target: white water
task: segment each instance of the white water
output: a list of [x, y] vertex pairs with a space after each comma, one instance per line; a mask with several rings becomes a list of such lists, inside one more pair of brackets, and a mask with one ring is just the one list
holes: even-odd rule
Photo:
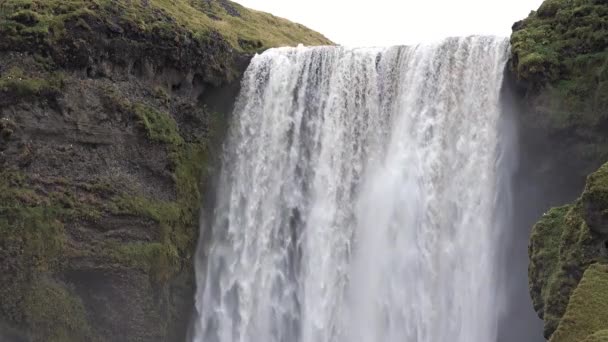
[[500, 294], [496, 269], [500, 231], [497, 211], [499, 143], [499, 94], [509, 46], [505, 39], [472, 37], [447, 40], [439, 44], [381, 49], [351, 49], [336, 47], [274, 49], [254, 58], [245, 76], [225, 154], [209, 244], [197, 266], [197, 316], [194, 341], [199, 342], [448, 342], [495, 342]]

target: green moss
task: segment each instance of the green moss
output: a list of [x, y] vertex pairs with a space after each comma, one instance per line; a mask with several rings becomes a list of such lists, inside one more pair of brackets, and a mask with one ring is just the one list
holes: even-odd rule
[[0, 238], [4, 243], [21, 246], [21, 256], [24, 268], [30, 268], [43, 271], [52, 269], [62, 249], [64, 241], [64, 234], [63, 225], [60, 220], [63, 210], [55, 204], [46, 202], [33, 191], [23, 186], [24, 178], [19, 174], [2, 171], [0, 185]]
[[11, 270], [4, 273], [0, 280], [0, 318], [16, 325], [25, 325], [28, 330], [36, 332], [32, 337], [34, 341], [80, 341], [85, 337], [81, 332], [88, 331], [81, 303], [71, 294], [59, 286], [46, 282], [38, 277], [44, 274], [52, 274], [60, 268], [66, 239], [64, 227], [62, 221], [69, 213], [55, 198], [38, 195], [25, 176], [16, 172], [4, 171], [0, 173], [0, 255], [3, 259], [4, 266]]
[[63, 86], [63, 75], [59, 73], [44, 75], [44, 77], [34, 77], [28, 76], [22, 69], [15, 67], [0, 76], [0, 92], [9, 93], [14, 96], [23, 97], [38, 95], [54, 94], [58, 94]]
[[530, 289], [535, 309], [545, 321], [545, 336], [550, 337], [560, 323], [568, 305], [570, 297], [588, 266], [597, 262], [602, 262], [606, 259], [602, 251], [605, 237], [591, 230], [587, 218], [588, 211], [585, 204], [585, 199], [591, 194], [604, 189], [607, 165], [603, 167], [597, 172], [590, 176], [583, 196], [572, 205], [552, 209], [534, 226], [530, 240], [529, 251], [530, 256], [529, 273]]
[[26, 315], [26, 319], [33, 332], [33, 341], [58, 342], [78, 342], [91, 339], [91, 329], [87, 320], [83, 304], [77, 296], [69, 292], [65, 287], [44, 279], [38, 279], [32, 286], [25, 297], [24, 307]]
[[167, 113], [160, 112], [153, 108], [143, 104], [134, 104], [133, 109], [138, 119], [147, 131], [148, 136], [151, 140], [167, 144], [176, 145], [182, 144], [183, 140], [179, 134], [178, 131], [177, 125], [174, 119]]
[[599, 170], [588, 177], [586, 187], [582, 198], [584, 202], [589, 203], [593, 203], [594, 206], [608, 210], [608, 164], [604, 164]]
[[192, 142], [186, 143], [179, 133], [175, 120], [167, 113], [160, 112], [142, 104], [137, 104], [132, 107], [151, 141], [165, 144], [169, 155], [171, 169], [176, 189], [176, 200], [171, 202], [159, 201], [142, 197], [121, 195], [113, 199], [111, 212], [121, 215], [131, 215], [148, 218], [158, 223], [160, 230], [159, 242], [148, 244], [110, 245], [113, 258], [122, 263], [149, 271], [156, 284], [165, 282], [180, 271], [184, 261], [191, 260], [192, 252], [195, 248], [200, 206], [201, 202], [200, 181], [207, 159], [209, 142]]
[[[599, 331], [608, 329], [608, 304], [608, 266], [595, 264], [587, 269], [580, 283], [572, 295], [568, 305], [567, 310], [556, 331], [551, 338], [550, 342], [565, 342], [582, 341], [587, 337]], [[592, 336], [595, 340], [608, 337], [605, 332]]]
[[566, 215], [572, 210], [572, 206], [565, 206], [558, 208], [554, 208], [544, 215], [538, 223], [534, 226], [530, 239], [529, 251], [530, 255], [529, 278], [532, 280], [530, 284], [533, 294], [533, 303], [536, 310], [544, 312], [544, 306], [548, 301], [552, 283], [556, 281], [556, 275], [559, 270], [560, 248], [561, 238], [566, 221]]
[[581, 341], [584, 342], [608, 342], [608, 330], [601, 330], [589, 336], [583, 340]]
[[113, 213], [121, 215], [122, 214], [131, 214], [149, 218], [157, 222], [175, 222], [179, 214], [179, 206], [174, 202], [155, 201], [141, 197], [125, 196], [121, 196], [114, 199], [114, 208]]
[[[188, 32], [195, 37], [203, 38], [214, 32], [219, 32], [237, 50], [257, 50], [267, 47], [286, 45], [295, 45], [301, 43], [311, 45], [331, 44], [331, 42], [321, 35], [302, 26], [266, 13], [250, 10], [229, 1], [200, 1], [195, 2], [187, 0], [150, 0], [144, 3], [137, 1], [89, 0], [48, 0], [44, 1], [28, 0], [5, 0], [0, 8], [0, 33], [15, 41], [52, 43], [66, 34], [66, 22], [73, 21], [80, 27], [90, 29], [89, 25], [80, 20], [85, 16], [98, 18], [115, 26], [116, 22], [134, 27], [145, 32], [153, 32], [161, 36], [179, 39], [179, 32]], [[241, 42], [259, 42], [252, 46]]]
[[[533, 107], [538, 114], [539, 125], [554, 132], [567, 131], [570, 136], [577, 135], [580, 140], [591, 141], [605, 149], [606, 143], [603, 138], [602, 128], [608, 120], [608, 20], [608, 7], [604, 2], [596, 0], [546, 0], [536, 12], [532, 12], [528, 18], [516, 24], [511, 40], [512, 48], [512, 68], [519, 79], [529, 86], [529, 98], [534, 99]], [[596, 153], [592, 158], [598, 158]]]
[[141, 269], [148, 273], [151, 278], [151, 282], [156, 285], [165, 284], [181, 270], [182, 261], [176, 248], [170, 243], [133, 243], [131, 244], [111, 244], [107, 247], [111, 252], [111, 256], [117, 261], [124, 265]]

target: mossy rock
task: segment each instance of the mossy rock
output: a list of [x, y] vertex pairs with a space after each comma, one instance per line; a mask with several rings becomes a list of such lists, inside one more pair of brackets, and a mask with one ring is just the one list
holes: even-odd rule
[[586, 270], [582, 279], [571, 297], [566, 311], [560, 323], [558, 328], [552, 336], [550, 342], [602, 341], [604, 341], [608, 338], [608, 318], [608, 265], [593, 264]]
[[[578, 284], [588, 266], [606, 259], [606, 242], [608, 235], [598, 233], [590, 229], [586, 219], [585, 198], [589, 201], [589, 195], [597, 190], [596, 184], [598, 179], [602, 179], [606, 165], [596, 173], [590, 176], [583, 196], [573, 204], [549, 210], [533, 228], [530, 240], [529, 251], [530, 258], [529, 271], [530, 290], [535, 310], [545, 322], [545, 337], [549, 338], [557, 328], [567, 308], [571, 295]], [[603, 204], [593, 207], [608, 209]]]
[[604, 1], [592, 0], [546, 0], [537, 11], [533, 11], [527, 18], [515, 24], [511, 40], [512, 48], [511, 69], [520, 83], [527, 88], [526, 98], [537, 115], [533, 117], [526, 117], [526, 121], [536, 121], [532, 124], [542, 127], [552, 135], [566, 135], [594, 145], [594, 151], [589, 151], [591, 158], [606, 157], [607, 144], [604, 138], [603, 130], [608, 122], [608, 6]]
[[582, 197], [582, 201], [585, 211], [585, 219], [590, 228], [594, 231], [600, 234], [608, 235], [608, 163], [600, 168], [597, 172], [591, 175], [588, 179], [587, 185]]
[[64, 285], [59, 285], [48, 279], [37, 279], [26, 294], [24, 303], [26, 316], [26, 320], [33, 333], [33, 340], [37, 341], [60, 342], [77, 342], [89, 340], [93, 337], [83, 304], [78, 296], [68, 291]]

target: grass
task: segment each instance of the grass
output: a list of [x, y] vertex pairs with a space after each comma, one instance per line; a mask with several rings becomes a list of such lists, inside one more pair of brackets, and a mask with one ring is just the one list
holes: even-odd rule
[[604, 265], [594, 264], [587, 269], [579, 285], [573, 293], [563, 318], [560, 323], [558, 328], [549, 341], [551, 342], [596, 341], [604, 341], [608, 336], [605, 329], [608, 329], [608, 304], [608, 266]]
[[321, 35], [301, 25], [261, 12], [248, 9], [230, 1], [156, 0], [141, 1], [91, 0], [5, 0], [0, 6], [0, 33], [15, 39], [25, 38], [29, 42], [53, 41], [61, 38], [66, 33], [66, 22], [73, 21], [80, 27], [89, 28], [88, 24], [81, 19], [87, 15], [114, 24], [129, 25], [144, 32], [153, 32], [157, 35], [179, 39], [179, 35], [187, 33], [203, 39], [213, 32], [219, 32], [237, 51], [258, 51], [269, 47], [300, 44], [313, 45], [324, 45], [332, 43]]
[[531, 13], [529, 17], [517, 24], [511, 38], [512, 50], [512, 67], [519, 79], [527, 83], [533, 93], [542, 93], [539, 109], [542, 113], [545, 120], [545, 126], [555, 129], [567, 129], [574, 128], [584, 131], [583, 135], [598, 135], [593, 130], [608, 118], [608, 6], [601, 0], [546, 0], [537, 11]]
[[179, 134], [176, 122], [171, 116], [166, 113], [163, 113], [149, 106], [142, 104], [134, 104], [133, 109], [139, 121], [144, 127], [150, 140], [171, 145], [179, 145], [183, 144], [183, 140]]
[[46, 95], [59, 94], [63, 85], [63, 75], [60, 73], [53, 73], [39, 77], [27, 75], [23, 70], [17, 67], [13, 67], [6, 72], [0, 75], [0, 92], [7, 93], [16, 97], [22, 97]]

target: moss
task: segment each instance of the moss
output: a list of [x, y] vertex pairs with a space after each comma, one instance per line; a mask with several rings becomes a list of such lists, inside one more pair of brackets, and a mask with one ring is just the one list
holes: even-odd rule
[[531, 291], [535, 308], [545, 321], [545, 332], [546, 336], [550, 335], [556, 328], [565, 310], [570, 294], [577, 284], [585, 267], [590, 263], [595, 260], [593, 251], [588, 251], [586, 246], [594, 239], [583, 219], [580, 204], [550, 210], [533, 229], [530, 246], [530, 259], [529, 274]]
[[63, 75], [60, 73], [51, 73], [42, 77], [36, 77], [28, 76], [21, 68], [14, 67], [0, 77], [0, 91], [18, 97], [23, 97], [41, 95], [49, 95], [58, 94], [63, 86]]
[[164, 105], [168, 105], [170, 103], [171, 97], [165, 88], [161, 86], [156, 86], [154, 89], [153, 93], [156, 98], [161, 100]]
[[154, 201], [143, 197], [125, 196], [119, 196], [113, 200], [114, 206], [113, 213], [120, 215], [123, 214], [132, 214], [152, 219], [157, 222], [174, 222], [179, 215], [179, 209], [176, 203], [172, 202]]
[[608, 209], [608, 164], [604, 164], [599, 170], [588, 177], [585, 190], [582, 198], [584, 202], [591, 203], [591, 202], [596, 206], [604, 209]]
[[[552, 209], [534, 226], [530, 240], [529, 251], [530, 256], [529, 273], [530, 288], [535, 309], [545, 321], [545, 337], [549, 338], [560, 323], [568, 305], [570, 297], [588, 266], [594, 263], [605, 261], [605, 256], [603, 250], [606, 237], [590, 229], [585, 200], [590, 193], [594, 193], [603, 183], [607, 166], [604, 166], [597, 172], [589, 177], [586, 189], [581, 198], [571, 205]], [[600, 205], [604, 210], [608, 207]]]
[[511, 38], [512, 50], [511, 66], [518, 79], [528, 86], [528, 99], [532, 99], [532, 107], [539, 115], [535, 118], [540, 126], [553, 132], [568, 132], [569, 136], [577, 135], [581, 141], [591, 141], [605, 148], [606, 144], [602, 130], [608, 120], [608, 81], [606, 69], [608, 64], [608, 7], [603, 2], [594, 0], [546, 0], [536, 12], [532, 12], [528, 18], [516, 24]]
[[164, 283], [180, 271], [184, 263], [191, 259], [195, 247], [198, 230], [199, 209], [201, 204], [200, 182], [208, 154], [209, 141], [185, 142], [179, 132], [177, 124], [170, 114], [157, 111], [143, 104], [130, 106], [136, 114], [151, 141], [164, 144], [169, 154], [170, 165], [176, 190], [176, 200], [169, 202], [155, 200], [143, 197], [120, 195], [112, 200], [112, 212], [116, 214], [131, 215], [148, 218], [158, 223], [160, 230], [159, 242], [147, 244], [112, 245], [109, 248], [113, 257], [119, 262], [148, 271], [156, 285]]
[[61, 250], [64, 242], [64, 234], [63, 225], [60, 220], [62, 213], [61, 208], [55, 204], [46, 202], [32, 190], [23, 186], [24, 179], [20, 174], [8, 172], [1, 172], [0, 177], [0, 225], [0, 235], [4, 243], [22, 246], [21, 252], [25, 267], [41, 270], [48, 270], [53, 268], [55, 261]]
[[[0, 173], [0, 258], [4, 259], [2, 267], [3, 276], [0, 280], [0, 317], [16, 325], [24, 325], [44, 335], [34, 337], [34, 341], [71, 341], [64, 338], [63, 321], [65, 308], [54, 302], [57, 306], [40, 308], [34, 306], [34, 302], [41, 299], [52, 300], [57, 299], [48, 294], [41, 294], [45, 289], [30, 286], [39, 286], [35, 276], [42, 274], [53, 274], [60, 266], [62, 253], [65, 243], [65, 233], [62, 219], [65, 212], [61, 206], [38, 194], [28, 184], [26, 177], [16, 172], [4, 171]], [[47, 312], [54, 310], [57, 307], [61, 310], [45, 317]], [[42, 320], [46, 320], [47, 327], [40, 326]], [[49, 339], [43, 339], [47, 334]]]
[[[567, 310], [556, 331], [551, 338], [550, 342], [561, 342], [582, 341], [587, 337], [599, 331], [608, 329], [608, 304], [608, 266], [604, 265], [594, 264], [587, 269], [580, 283], [572, 295], [568, 305]], [[608, 337], [605, 333], [596, 334], [593, 338]]]
[[[5, 0], [0, 8], [0, 33], [17, 42], [43, 42], [50, 43], [62, 38], [66, 32], [66, 23], [70, 21], [76, 22], [77, 26], [89, 29], [89, 25], [83, 25], [80, 20], [86, 16], [105, 21], [116, 27], [117, 23], [134, 27], [144, 32], [153, 32], [158, 35], [180, 39], [179, 32], [189, 32], [191, 36], [203, 38], [218, 31], [237, 50], [256, 50], [273, 46], [304, 44], [313, 45], [331, 44], [331, 42], [323, 36], [304, 27], [266, 13], [250, 10], [229, 1], [199, 1], [195, 2], [187, 0], [149, 0], [144, 3], [137, 1], [89, 0], [48, 0], [44, 1], [28, 0]], [[252, 46], [241, 46], [240, 41], [255, 41], [260, 43]]]
[[541, 219], [534, 227], [531, 234], [529, 247], [530, 253], [529, 278], [534, 281], [530, 284], [533, 290], [533, 303], [536, 310], [544, 312], [544, 303], [548, 303], [548, 298], [550, 293], [551, 283], [556, 281], [555, 276], [559, 269], [560, 239], [562, 235], [566, 220], [566, 216], [572, 208], [570, 205], [558, 208], [554, 208], [544, 215]]
[[182, 261], [176, 248], [171, 243], [132, 243], [130, 244], [110, 244], [105, 248], [109, 248], [112, 257], [118, 262], [124, 265], [141, 269], [150, 275], [152, 284], [159, 285], [165, 284], [181, 270]]
[[183, 143], [183, 140], [178, 132], [177, 124], [173, 118], [167, 113], [160, 112], [153, 108], [143, 104], [134, 104], [133, 109], [139, 121], [143, 126], [147, 132], [148, 136], [150, 140], [172, 145], [178, 145]]
[[16, 128], [16, 124], [12, 119], [6, 118], [0, 118], [0, 141], [5, 139], [5, 141], [9, 140], [14, 133], [14, 132]]
[[33, 332], [33, 341], [58, 342], [75, 342], [87, 340], [91, 340], [92, 336], [90, 327], [87, 320], [83, 304], [77, 296], [69, 292], [65, 287], [45, 279], [38, 279], [32, 286], [25, 297], [24, 307], [26, 314], [26, 319]]
[[584, 342], [608, 342], [608, 330], [601, 330], [589, 336], [583, 340], [581, 341]]

